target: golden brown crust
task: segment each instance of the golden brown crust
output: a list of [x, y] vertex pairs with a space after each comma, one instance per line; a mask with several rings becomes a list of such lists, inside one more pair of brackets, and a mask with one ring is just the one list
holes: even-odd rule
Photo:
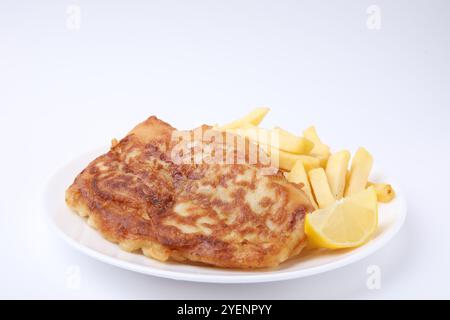
[[301, 251], [304, 243], [303, 223], [305, 213], [314, 209], [299, 186], [287, 182], [281, 173], [269, 176], [262, 174], [260, 164], [176, 164], [170, 159], [174, 143], [171, 139], [174, 128], [154, 117], [150, 117], [131, 131], [124, 139], [113, 145], [110, 151], [94, 160], [77, 177], [66, 193], [66, 203], [82, 216], [88, 216], [88, 223], [98, 229], [106, 239], [120, 244], [123, 249], [130, 251], [142, 249], [145, 255], [161, 260], [191, 261], [229, 268], [250, 268], [273, 267]]

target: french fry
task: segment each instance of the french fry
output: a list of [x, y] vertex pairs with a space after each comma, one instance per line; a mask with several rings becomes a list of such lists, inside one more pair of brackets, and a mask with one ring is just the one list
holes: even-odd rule
[[312, 169], [320, 167], [320, 163], [319, 159], [306, 155], [302, 155], [294, 154], [277, 149], [261, 145], [261, 147], [265, 149], [270, 155], [275, 162], [278, 163], [278, 167], [284, 170], [291, 171], [297, 161], [301, 161], [303, 163], [304, 167], [307, 172]]
[[257, 126], [250, 123], [243, 123], [239, 128], [231, 129], [230, 129], [231, 131], [246, 130], [252, 129], [257, 130], [263, 130]]
[[368, 182], [367, 187], [368, 187], [372, 186], [377, 194], [377, 198], [379, 202], [387, 203], [391, 201], [395, 198], [395, 194], [396, 195], [394, 190], [390, 184], [378, 183]]
[[345, 191], [344, 195], [349, 196], [364, 190], [366, 187], [369, 175], [372, 168], [373, 162], [373, 158], [369, 152], [365, 149], [361, 147], [356, 153], [353, 158], [350, 171], [348, 177], [348, 182]]
[[275, 137], [278, 137], [279, 143], [279, 149], [289, 152], [299, 154], [307, 154], [314, 148], [314, 143], [308, 139], [303, 137], [299, 137], [281, 128], [277, 127], [271, 130]]
[[307, 173], [302, 162], [303, 161], [298, 160], [295, 164], [291, 171], [285, 175], [288, 181], [297, 184], [302, 183], [304, 187], [303, 186], [303, 190], [309, 198], [315, 209], [319, 208], [318, 207], [313, 195], [312, 192]]
[[330, 154], [330, 149], [327, 145], [323, 144], [319, 144], [314, 146], [313, 150], [311, 150], [310, 155], [319, 159], [320, 160], [320, 164], [322, 168], [326, 168], [327, 164]]
[[237, 128], [242, 127], [246, 124], [251, 124], [256, 126], [259, 125], [264, 118], [270, 110], [269, 108], [261, 107], [260, 108], [256, 108], [253, 110], [248, 114], [240, 119], [234, 121], [228, 124], [224, 125], [219, 128], [224, 129], [233, 129]]
[[226, 129], [226, 130], [248, 138], [259, 144], [265, 145], [269, 145], [284, 151], [296, 154], [307, 154], [313, 149], [314, 145], [311, 141], [305, 138], [296, 136], [291, 133], [280, 128], [276, 128], [271, 130], [258, 127], [248, 123], [241, 126], [243, 127], [232, 129]]
[[312, 141], [316, 144], [322, 144], [322, 142], [320, 139], [314, 126], [311, 126], [303, 131], [303, 136]]
[[325, 208], [333, 204], [336, 200], [333, 195], [329, 186], [326, 174], [324, 168], [317, 168], [308, 172], [309, 177], [313, 192], [316, 200], [320, 208]]
[[333, 154], [329, 157], [326, 168], [326, 173], [330, 188], [335, 198], [338, 200], [342, 198], [344, 193], [346, 181], [346, 177], [348, 165], [351, 156], [349, 151], [345, 150]]
[[303, 131], [303, 136], [314, 143], [314, 146], [310, 153], [310, 155], [315, 157], [319, 159], [322, 167], [326, 169], [327, 162], [330, 155], [330, 148], [321, 141], [314, 126], [312, 126]]
[[[298, 160], [301, 160], [307, 172], [311, 169], [320, 167], [320, 160], [314, 157], [308, 155], [291, 153], [278, 148], [288, 149], [292, 149], [293, 145], [292, 141], [292, 137], [286, 138], [289, 133], [287, 132], [283, 133], [278, 137], [276, 131], [260, 128], [248, 123], [244, 123], [242, 128], [237, 128], [229, 129], [217, 128], [220, 130], [224, 130], [247, 138], [255, 142], [270, 155], [278, 167], [284, 170], [290, 171]], [[298, 152], [300, 147], [305, 152], [312, 147], [312, 142], [302, 137], [296, 137], [299, 139], [294, 139], [296, 145], [295, 147]], [[282, 131], [277, 128], [278, 133]]]

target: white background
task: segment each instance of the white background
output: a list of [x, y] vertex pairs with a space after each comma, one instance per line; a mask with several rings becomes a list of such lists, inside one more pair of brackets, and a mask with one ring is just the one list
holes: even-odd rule
[[[370, 298], [450, 298], [450, 150], [450, 1], [440, 1], [164, 1], [13, 1], [1, 0], [0, 5], [0, 132], [1, 136], [0, 229], [0, 298], [236, 298]], [[48, 228], [39, 209], [40, 197], [46, 181], [58, 168], [79, 155], [108, 143], [112, 137], [120, 138], [137, 123], [154, 114], [176, 127], [187, 129], [206, 123], [223, 123], [238, 117], [254, 107], [263, 105], [273, 108], [264, 125], [279, 125], [297, 132], [314, 123], [322, 137], [335, 150], [363, 145], [373, 153], [377, 165], [401, 182], [408, 202], [408, 219], [399, 235], [381, 251], [354, 265], [310, 278], [268, 284], [224, 285], [199, 284], [161, 279], [129, 272], [93, 260], [69, 247]], [[381, 267], [381, 290], [370, 290], [366, 287], [367, 267], [374, 264]], [[381, 9], [381, 30], [367, 28], [367, 8], [373, 3]], [[74, 30], [67, 9], [73, 3], [81, 9], [81, 28]], [[74, 289], [68, 280], [75, 269], [80, 271], [80, 286]]]

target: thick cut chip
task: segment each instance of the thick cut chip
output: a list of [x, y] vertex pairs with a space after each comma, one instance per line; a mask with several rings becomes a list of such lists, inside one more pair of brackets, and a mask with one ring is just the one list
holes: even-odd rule
[[357, 151], [352, 161], [351, 168], [348, 174], [347, 181], [348, 179], [345, 192], [345, 196], [349, 196], [357, 193], [363, 191], [366, 187], [368, 180], [373, 164], [373, 158], [371, 154], [365, 149], [361, 147]]
[[343, 196], [346, 182], [346, 178], [349, 160], [350, 160], [350, 152], [345, 150], [333, 154], [329, 157], [326, 168], [326, 173], [330, 187], [334, 197], [339, 201]]
[[270, 110], [269, 108], [263, 107], [258, 107], [260, 108], [256, 108], [246, 115], [240, 119], [234, 121], [221, 127], [223, 129], [232, 129], [239, 128], [243, 127], [248, 124], [255, 125], [255, 126], [259, 125], [264, 118]]
[[335, 199], [329, 186], [326, 174], [323, 168], [318, 168], [312, 170], [308, 173], [313, 192], [314, 192], [315, 198], [320, 208], [325, 208], [335, 203]]
[[290, 172], [285, 172], [285, 176], [290, 182], [303, 185], [303, 189], [304, 191], [308, 196], [315, 209], [319, 208], [315, 202], [311, 187], [307, 173], [302, 162], [303, 161], [298, 160]]

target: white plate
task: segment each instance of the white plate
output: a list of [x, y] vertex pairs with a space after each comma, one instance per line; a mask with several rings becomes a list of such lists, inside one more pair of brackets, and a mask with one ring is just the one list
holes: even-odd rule
[[[370, 255], [390, 241], [402, 226], [406, 216], [406, 202], [398, 185], [393, 184], [397, 194], [396, 198], [389, 204], [381, 204], [379, 210], [379, 227], [377, 233], [371, 241], [363, 246], [355, 249], [330, 252], [319, 252], [304, 254], [299, 257], [284, 263], [275, 269], [251, 271], [221, 269], [203, 266], [188, 265], [172, 262], [163, 263], [146, 257], [141, 254], [125, 252], [116, 245], [102, 238], [99, 233], [87, 225], [86, 221], [67, 208], [64, 201], [64, 195], [66, 188], [70, 185], [77, 174], [93, 159], [107, 150], [101, 149], [95, 152], [89, 153], [70, 163], [61, 169], [51, 178], [43, 195], [43, 204], [45, 213], [60, 235], [71, 245], [82, 252], [98, 260], [129, 270], [155, 276], [180, 280], [217, 283], [250, 283], [276, 281], [304, 277], [332, 270], [350, 264]], [[393, 182], [391, 178], [375, 174], [371, 177], [376, 180]]]

